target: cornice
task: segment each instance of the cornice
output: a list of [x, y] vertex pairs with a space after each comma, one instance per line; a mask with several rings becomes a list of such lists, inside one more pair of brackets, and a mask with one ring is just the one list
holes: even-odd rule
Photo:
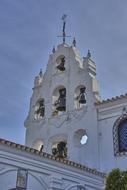
[[89, 173], [91, 173], [104, 178], [105, 176], [106, 178], [106, 174], [98, 171], [94, 169], [92, 169], [88, 167], [72, 161], [66, 159], [60, 158], [58, 158], [50, 154], [43, 152], [41, 152], [35, 149], [28, 147], [24, 145], [18, 144], [4, 139], [0, 139], [0, 144], [3, 145], [7, 146], [11, 148], [18, 149], [16, 150], [21, 150], [28, 153], [33, 154], [37, 156], [37, 155], [41, 157], [45, 157], [44, 158], [56, 161], [69, 166], [74, 167], [81, 170], [85, 171]]

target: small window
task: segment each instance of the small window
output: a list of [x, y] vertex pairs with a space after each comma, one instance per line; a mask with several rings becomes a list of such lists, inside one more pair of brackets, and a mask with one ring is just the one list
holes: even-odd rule
[[121, 122], [119, 126], [118, 127], [118, 131], [119, 145], [119, 151], [122, 152], [127, 151], [127, 118], [125, 121]]
[[86, 144], [88, 139], [88, 137], [86, 131], [87, 130], [81, 129], [77, 130], [74, 134], [74, 145], [79, 147]]
[[80, 141], [81, 145], [83, 145], [87, 143], [88, 137], [86, 134], [82, 136]]
[[42, 100], [37, 101], [35, 108], [35, 114], [34, 118], [37, 120], [42, 119], [43, 118], [45, 114], [45, 110], [44, 99], [40, 99]]

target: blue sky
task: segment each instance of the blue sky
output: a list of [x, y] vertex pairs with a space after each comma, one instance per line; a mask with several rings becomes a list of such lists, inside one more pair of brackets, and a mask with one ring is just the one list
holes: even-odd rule
[[[47, 63], [49, 54], [52, 50], [53, 45], [61, 44], [61, 39], [57, 39], [57, 35], [61, 34], [62, 24], [60, 19], [64, 13], [68, 15], [67, 30], [68, 34], [76, 37], [77, 47], [80, 51], [82, 57], [86, 55], [88, 49], [91, 50], [93, 60], [95, 61], [97, 68], [97, 77], [100, 83], [101, 95], [103, 99], [122, 94], [127, 92], [127, 0], [44, 0], [0, 0], [0, 137], [23, 144], [25, 135], [24, 121], [27, 115], [29, 107], [29, 100], [32, 93], [33, 82], [34, 78], [38, 73], [41, 67], [44, 71]], [[68, 39], [68, 43], [72, 44], [72, 38]]]

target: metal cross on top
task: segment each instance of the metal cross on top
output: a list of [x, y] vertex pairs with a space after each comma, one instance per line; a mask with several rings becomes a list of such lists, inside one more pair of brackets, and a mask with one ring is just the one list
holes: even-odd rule
[[66, 33], [65, 29], [66, 27], [66, 21], [67, 15], [64, 14], [62, 17], [63, 25], [62, 36], [58, 36], [58, 37], [62, 37], [63, 39], [63, 44], [65, 44], [66, 38], [66, 37], [70, 37], [72, 36], [67, 36]]

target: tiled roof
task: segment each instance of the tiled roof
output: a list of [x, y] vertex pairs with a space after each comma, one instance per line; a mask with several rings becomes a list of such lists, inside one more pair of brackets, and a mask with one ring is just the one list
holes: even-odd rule
[[41, 156], [45, 158], [46, 158], [57, 161], [58, 162], [74, 167], [84, 171], [86, 171], [93, 174], [103, 177], [106, 177], [106, 174], [98, 171], [96, 169], [92, 169], [90, 168], [75, 162], [65, 159], [56, 157], [50, 154], [43, 152], [41, 152], [35, 149], [28, 147], [24, 145], [18, 144], [4, 139], [0, 139], [0, 144], [6, 145], [10, 147], [24, 151], [30, 153]]
[[110, 99], [108, 99], [96, 102], [95, 105], [98, 105], [107, 103], [116, 101], [123, 98], [127, 98], [127, 92], [126, 94], [114, 97], [113, 97]]

